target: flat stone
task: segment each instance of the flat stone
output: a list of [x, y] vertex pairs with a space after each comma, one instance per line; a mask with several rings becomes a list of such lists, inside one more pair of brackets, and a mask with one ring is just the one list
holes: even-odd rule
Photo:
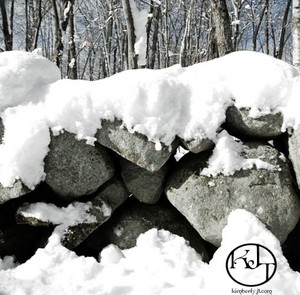
[[29, 188], [23, 184], [21, 180], [17, 180], [13, 185], [12, 187], [3, 187], [0, 183], [0, 204], [2, 204], [12, 199], [14, 199], [22, 196], [32, 191]]
[[194, 139], [187, 141], [181, 139], [182, 144], [191, 152], [194, 153], [199, 153], [205, 151], [206, 151], [212, 148], [214, 144], [213, 141], [207, 138], [203, 139]]
[[120, 120], [116, 120], [113, 122], [105, 120], [102, 123], [102, 128], [98, 130], [95, 136], [100, 144], [116, 152], [117, 154], [141, 167], [146, 169], [152, 172], [157, 171], [164, 165], [178, 146], [178, 140], [174, 140], [173, 144], [169, 146], [162, 145], [161, 149], [157, 150], [155, 147], [155, 143], [148, 141], [147, 137], [136, 132], [132, 133], [122, 126], [122, 122]]

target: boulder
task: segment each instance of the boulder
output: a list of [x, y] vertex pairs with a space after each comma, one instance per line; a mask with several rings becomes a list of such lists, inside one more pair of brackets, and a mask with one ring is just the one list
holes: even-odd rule
[[292, 178], [287, 161], [276, 149], [268, 145], [263, 145], [256, 143], [247, 143], [243, 156], [248, 159], [253, 159], [257, 158], [277, 167], [273, 170], [259, 169], [254, 168], [247, 170], [243, 170], [235, 171], [233, 175], [226, 176], [219, 174], [214, 177], [205, 176], [200, 173], [206, 165], [209, 155], [204, 153], [198, 155], [188, 154], [180, 161], [176, 170], [170, 177], [166, 186], [165, 191], [169, 200], [189, 221], [204, 239], [216, 246], [220, 246], [222, 230], [226, 224], [228, 215], [232, 210], [240, 208], [245, 209], [258, 217], [275, 235], [282, 242], [285, 240], [296, 224], [300, 215], [300, 206], [298, 197], [293, 188]]
[[[74, 202], [64, 209], [51, 204], [42, 203], [36, 204], [23, 204], [18, 211], [16, 217], [18, 224], [24, 224], [37, 227], [54, 225], [58, 225], [62, 229], [58, 232], [62, 235], [62, 245], [69, 249], [73, 249], [81, 243], [96, 229], [110, 218], [115, 209], [121, 205], [130, 195], [121, 179], [115, 177], [104, 185], [96, 195], [90, 202], [84, 203]], [[41, 214], [42, 210], [46, 212], [52, 212], [51, 215], [50, 220], [45, 220], [35, 217]], [[70, 213], [74, 215], [74, 218], [78, 218], [78, 215], [85, 216], [82, 222], [83, 217], [77, 220], [70, 220]], [[39, 206], [38, 210], [38, 214], [35, 214], [36, 210], [36, 205]], [[61, 216], [57, 219], [54, 215]]]
[[161, 149], [156, 149], [156, 144], [152, 142], [148, 141], [147, 137], [136, 132], [132, 133], [130, 132], [123, 126], [121, 121], [117, 120], [113, 122], [105, 120], [102, 123], [102, 128], [98, 130], [95, 136], [100, 144], [114, 151], [121, 156], [135, 164], [152, 172], [157, 171], [164, 165], [178, 146], [178, 141], [176, 140], [169, 146], [162, 145]]
[[300, 129], [298, 126], [298, 129], [293, 130], [293, 132], [290, 136], [288, 141], [289, 157], [292, 163], [295, 174], [299, 190], [300, 188]]
[[138, 202], [137, 200], [131, 199], [124, 204], [120, 209], [116, 211], [112, 218], [96, 230], [82, 245], [81, 251], [85, 248], [95, 255], [100, 252], [102, 248], [109, 244], [113, 244], [122, 249], [127, 249], [136, 246], [136, 240], [139, 235], [153, 228], [169, 230], [172, 233], [184, 237], [197, 252], [202, 255], [204, 261], [207, 261], [208, 256], [205, 247], [205, 243], [198, 233], [194, 230], [186, 219], [166, 200], [160, 200], [156, 205], [151, 205]]
[[121, 169], [121, 175], [128, 190], [131, 193], [141, 202], [145, 203], [152, 204], [156, 203], [160, 198], [163, 192], [164, 188], [164, 183], [167, 170], [166, 164], [157, 171], [151, 172], [132, 163], [124, 159], [120, 159]]
[[76, 140], [75, 135], [65, 132], [57, 136], [51, 136], [50, 150], [45, 160], [46, 183], [64, 200], [70, 201], [81, 196], [88, 195], [95, 192], [100, 186], [113, 177], [115, 171], [112, 158], [111, 157], [106, 149], [98, 144], [94, 146], [89, 145], [83, 140]]
[[270, 138], [278, 136], [283, 133], [281, 129], [283, 122], [283, 117], [281, 113], [263, 115], [255, 118], [250, 116], [250, 110], [245, 108], [238, 108], [234, 106], [230, 106], [226, 112], [226, 123], [229, 129], [234, 134], [245, 136], [250, 136], [260, 138]]
[[105, 184], [103, 188], [99, 192], [95, 198], [91, 201], [92, 205], [88, 213], [95, 217], [96, 222], [92, 223], [84, 223], [69, 227], [64, 233], [62, 243], [65, 247], [69, 249], [73, 249], [79, 245], [95, 230], [102, 224], [108, 220], [116, 209], [123, 203], [126, 201], [130, 194], [127, 190], [122, 180], [114, 178], [113, 180]]

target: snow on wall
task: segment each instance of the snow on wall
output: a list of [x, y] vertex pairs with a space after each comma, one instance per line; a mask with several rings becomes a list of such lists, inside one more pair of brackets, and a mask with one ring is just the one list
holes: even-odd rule
[[184, 68], [177, 65], [163, 70], [150, 70], [146, 69], [125, 71], [103, 80], [92, 82], [86, 81], [60, 80], [58, 70], [54, 64], [39, 55], [22, 52], [6, 52], [0, 54], [0, 106], [5, 132], [0, 150], [0, 183], [4, 186], [11, 186], [16, 179], [20, 179], [30, 188], [34, 188], [45, 176], [43, 170], [43, 160], [47, 153], [50, 138], [48, 127], [57, 135], [63, 129], [77, 135], [77, 139], [84, 139], [91, 145], [95, 140], [94, 135], [101, 126], [101, 119], [121, 119], [128, 130], [146, 135], [149, 141], [170, 145], [177, 135], [186, 140], [206, 138], [217, 140], [218, 129], [225, 119], [225, 113], [228, 106], [234, 104], [238, 107], [249, 107], [253, 116], [269, 113], [283, 112], [285, 120], [282, 128], [298, 125], [300, 115], [295, 111], [298, 107], [299, 73], [296, 69], [288, 64], [261, 53], [249, 52], [236, 52], [215, 60]]

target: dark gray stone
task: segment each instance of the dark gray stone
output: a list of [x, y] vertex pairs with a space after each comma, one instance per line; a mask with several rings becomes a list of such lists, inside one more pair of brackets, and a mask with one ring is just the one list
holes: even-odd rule
[[28, 187], [23, 184], [21, 180], [17, 180], [12, 187], [3, 187], [0, 183], [0, 204], [2, 204], [12, 199], [20, 197], [30, 192], [31, 191]]
[[56, 136], [51, 136], [50, 150], [45, 160], [45, 167], [46, 177], [45, 181], [62, 199], [70, 201], [78, 197], [94, 193], [100, 186], [113, 177], [115, 171], [113, 162], [107, 150], [98, 144], [94, 146], [89, 145], [83, 140], [76, 140], [75, 135], [65, 132], [63, 134]]
[[[106, 184], [92, 201], [92, 206], [89, 212], [91, 215], [96, 217], [96, 223], [84, 223], [69, 227], [65, 232], [63, 238], [62, 243], [65, 247], [69, 249], [73, 249], [83, 242], [88, 236], [102, 224], [108, 220], [116, 209], [124, 202], [127, 200], [130, 194], [127, 190], [122, 180], [115, 178]], [[102, 210], [104, 206], [105, 210]]]
[[[126, 201], [130, 194], [127, 190], [123, 182], [120, 178], [115, 177], [106, 183], [92, 200], [90, 208], [87, 213], [88, 213], [95, 218], [95, 222], [89, 223], [82, 223], [67, 227], [64, 231], [62, 239], [62, 243], [65, 247], [69, 249], [73, 249], [79, 245], [83, 241], [96, 229], [103, 223], [107, 221], [111, 216], [115, 209], [119, 207], [124, 201]], [[24, 224], [33, 226], [37, 227], [44, 226], [49, 226], [52, 224], [50, 222], [46, 222], [35, 218], [23, 215], [22, 212], [26, 212], [30, 204], [27, 203], [20, 207], [16, 215], [16, 220], [18, 224]]]
[[120, 159], [121, 169], [121, 174], [125, 184], [129, 192], [133, 194], [138, 200], [144, 203], [153, 204], [157, 202], [160, 198], [163, 192], [164, 187], [164, 183], [167, 170], [167, 166], [165, 165], [155, 172], [151, 172], [132, 163], [124, 159]]
[[167, 183], [165, 191], [169, 200], [189, 221], [204, 239], [216, 246], [220, 246], [222, 231], [227, 222], [227, 218], [231, 211], [238, 208], [245, 209], [258, 217], [275, 235], [282, 242], [285, 240], [296, 224], [300, 215], [300, 208], [298, 196], [294, 191], [288, 163], [282, 160], [278, 151], [272, 147], [267, 145], [260, 145], [256, 143], [249, 143], [244, 155], [245, 158], [259, 158], [279, 168], [275, 170], [260, 170], [254, 169], [237, 171], [231, 176], [218, 175], [215, 177], [209, 177], [200, 175], [201, 169], [206, 166], [208, 155], [201, 154], [197, 155], [189, 154], [180, 161], [176, 170], [171, 176]]
[[153, 228], [164, 229], [180, 236], [184, 237], [197, 252], [202, 255], [204, 261], [207, 261], [208, 256], [205, 247], [204, 241], [183, 216], [165, 200], [161, 201], [154, 205], [144, 204], [132, 199], [127, 202], [117, 211], [115, 213], [109, 221], [97, 229], [84, 243], [84, 247], [96, 252], [99, 253], [103, 247], [109, 244], [114, 244], [123, 249], [131, 248], [136, 246], [136, 240], [139, 235]]
[[116, 152], [117, 154], [141, 167], [146, 169], [152, 172], [158, 170], [165, 164], [172, 154], [176, 149], [178, 145], [178, 140], [175, 140], [170, 147], [163, 145], [161, 150], [156, 150], [154, 143], [147, 140], [146, 136], [140, 134], [135, 132], [131, 133], [124, 127], [122, 125], [121, 121], [117, 120], [113, 122], [105, 120], [102, 123], [102, 128], [98, 130], [95, 136], [100, 144]]
[[249, 117], [249, 110], [244, 108], [239, 109], [234, 106], [230, 106], [226, 112], [226, 122], [229, 129], [238, 134], [245, 135], [262, 138], [270, 138], [278, 136], [282, 134], [281, 128], [283, 123], [283, 118], [281, 113], [271, 114], [264, 115], [256, 118]]

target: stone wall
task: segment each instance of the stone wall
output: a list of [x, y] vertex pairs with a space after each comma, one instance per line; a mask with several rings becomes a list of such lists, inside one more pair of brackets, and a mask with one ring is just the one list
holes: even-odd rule
[[[45, 180], [32, 192], [18, 180], [13, 187], [0, 189], [0, 256], [15, 255], [20, 262], [28, 259], [38, 247], [42, 247], [57, 224], [24, 214], [35, 202], [52, 204], [59, 208], [65, 208], [73, 204], [87, 204], [87, 213], [94, 218], [91, 222], [73, 223], [66, 227], [62, 239], [64, 245], [80, 254], [97, 256], [103, 247], [112, 242], [125, 249], [134, 246], [136, 237], [141, 233], [153, 227], [166, 229], [185, 238], [202, 255], [204, 260], [208, 260], [214, 248], [220, 246], [222, 230], [226, 224], [228, 215], [233, 209], [244, 208], [259, 217], [281, 242], [285, 251], [291, 260], [296, 259], [293, 250], [300, 242], [300, 237], [294, 229], [300, 217], [299, 189], [300, 181], [300, 161], [299, 157], [300, 131], [296, 130], [288, 133], [281, 130], [282, 118], [280, 114], [271, 114], [256, 118], [250, 118], [248, 110], [231, 107], [226, 112], [227, 119], [222, 128], [241, 140], [245, 148], [242, 157], [250, 161], [258, 159], [273, 168], [260, 167], [256, 164], [229, 174], [204, 175], [202, 172], [208, 165], [215, 144], [207, 138], [185, 141], [177, 137], [171, 146], [163, 146], [159, 149], [143, 135], [129, 132], [120, 121], [103, 121], [96, 135], [97, 140], [93, 146], [77, 140], [73, 134], [65, 132], [57, 136], [52, 135], [48, 154], [45, 160]], [[174, 156], [179, 145], [189, 149], [188, 153], [177, 162]]]

